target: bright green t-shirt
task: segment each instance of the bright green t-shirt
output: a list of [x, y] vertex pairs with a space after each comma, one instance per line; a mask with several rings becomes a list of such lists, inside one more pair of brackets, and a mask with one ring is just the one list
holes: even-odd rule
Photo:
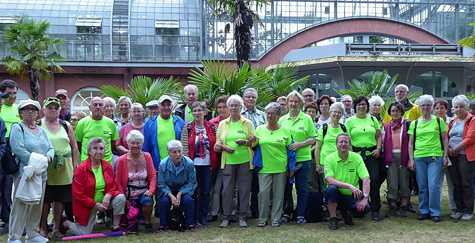
[[225, 164], [242, 164], [250, 161], [250, 157], [249, 148], [247, 145], [238, 145], [235, 141], [242, 139], [247, 140], [248, 136], [246, 127], [239, 121], [234, 122], [230, 121], [227, 129], [226, 136], [224, 143], [227, 146], [235, 150], [234, 153], [225, 153]]
[[187, 104], [185, 107], [185, 116], [184, 114], [186, 122], [192, 122], [194, 119], [192, 112], [192, 111]]
[[0, 117], [4, 120], [6, 127], [6, 137], [9, 138], [10, 136], [10, 131], [12, 124], [21, 122], [21, 119], [19, 115], [18, 105], [14, 104], [10, 106], [5, 104], [1, 105], [0, 113]]
[[90, 140], [96, 137], [100, 137], [104, 139], [105, 143], [105, 150], [104, 159], [110, 163], [112, 163], [112, 141], [118, 141], [119, 137], [117, 128], [115, 124], [110, 118], [103, 116], [101, 120], [95, 120], [90, 117], [92, 116], [87, 116], [79, 121], [76, 127], [75, 133], [77, 142], [81, 143], [81, 161], [87, 160], [88, 154], [87, 147]]
[[[280, 118], [279, 123], [280, 125], [290, 131], [292, 138], [295, 142], [301, 142], [306, 140], [310, 138], [316, 138], [317, 134], [316, 133], [316, 129], [312, 118], [308, 115], [302, 112], [300, 112], [297, 117], [292, 118], [289, 113]], [[312, 160], [312, 155], [311, 146], [310, 145], [303, 147], [296, 151], [296, 162], [302, 162]]]
[[102, 166], [100, 164], [98, 168], [93, 168], [92, 166], [92, 170], [95, 177], [96, 185], [94, 198], [95, 202], [101, 203], [102, 202], [105, 195], [104, 193], [105, 187], [105, 183], [102, 170]]
[[287, 148], [292, 142], [291, 136], [289, 131], [282, 127], [276, 130], [272, 131], [267, 128], [267, 125], [260, 125], [256, 130], [256, 137], [261, 148], [263, 166], [259, 173], [284, 173], [287, 169], [288, 158], [287, 153]]
[[332, 153], [337, 151], [336, 142], [336, 138], [339, 134], [343, 133], [343, 131], [340, 126], [340, 125], [336, 128], [332, 127], [332, 125], [328, 124], [328, 128], [325, 137], [323, 137], [323, 128], [319, 129], [317, 132], [317, 138], [320, 142], [320, 164], [321, 166], [325, 166], [325, 157], [331, 154]]
[[174, 128], [173, 119], [170, 115], [169, 119], [164, 120], [161, 116], [157, 116], [157, 141], [159, 149], [160, 157], [161, 160], [168, 156], [168, 150], [167, 145], [169, 141], [177, 139], [176, 138], [175, 132]]
[[368, 114], [364, 119], [356, 117], [356, 115], [351, 117], [346, 121], [345, 125], [350, 136], [351, 136], [352, 146], [360, 148], [367, 148], [372, 147], [377, 145], [377, 141], [376, 136], [377, 131], [381, 129], [380, 124], [376, 118], [372, 118], [372, 116]]
[[[356, 187], [359, 187], [359, 180], [364, 179], [369, 177], [369, 174], [362, 158], [360, 155], [354, 152], [350, 151], [348, 157], [346, 161], [342, 160], [337, 152], [332, 153], [325, 158], [325, 178], [332, 177], [338, 181], [350, 184]], [[347, 189], [339, 188], [339, 191], [344, 195], [352, 195], [351, 190]]]
[[[434, 156], [438, 157], [443, 156], [444, 152], [442, 149], [441, 144], [437, 119], [434, 115], [430, 121], [426, 121], [421, 118], [418, 119], [416, 133], [415, 150], [414, 154], [414, 158], [430, 157]], [[440, 119], [440, 129], [443, 134], [447, 132], [447, 127], [444, 121]], [[414, 131], [415, 121], [412, 121], [410, 126], [408, 130], [408, 135], [414, 135]]]
[[[47, 182], [48, 185], [70, 185], [72, 182], [73, 174], [73, 170], [72, 151], [68, 134], [64, 127], [60, 123], [60, 129], [54, 133], [49, 130], [46, 125], [43, 119], [41, 125], [45, 130], [48, 138], [51, 142], [53, 146], [55, 151], [55, 155], [52, 163], [48, 167], [47, 173], [48, 177]], [[61, 160], [63, 165], [58, 165]]]

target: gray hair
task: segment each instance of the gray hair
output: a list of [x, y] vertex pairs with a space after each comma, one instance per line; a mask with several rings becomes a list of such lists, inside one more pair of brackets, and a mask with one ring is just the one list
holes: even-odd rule
[[197, 86], [192, 84], [189, 84], [185, 86], [183, 90], [184, 90], [185, 93], [189, 91], [190, 90], [195, 90], [198, 94], [198, 88]]
[[337, 110], [340, 110], [340, 112], [344, 113], [344, 107], [343, 103], [339, 102], [336, 102], [332, 104], [329, 109], [330, 112]]
[[89, 142], [87, 146], [87, 149], [88, 155], [90, 151], [94, 145], [101, 143], [105, 145], [105, 142], [103, 138], [99, 137], [96, 137], [89, 140]]
[[231, 95], [227, 100], [226, 105], [229, 107], [232, 102], [237, 102], [241, 105], [239, 106], [243, 106], [243, 102], [244, 103], [242, 98], [238, 95]]
[[243, 96], [246, 96], [247, 93], [254, 93], [256, 96], [257, 98], [258, 94], [258, 93], [256, 89], [251, 87], [247, 88], [243, 91]]
[[137, 103], [133, 103], [131, 106], [131, 110], [138, 109], [142, 110], [143, 111], [145, 110], [142, 104], [135, 102]]
[[310, 92], [315, 96], [316, 95], [314, 90], [310, 88], [307, 88], [303, 90], [302, 93], [303, 94], [305, 92]]
[[376, 95], [372, 96], [371, 97], [368, 101], [371, 108], [374, 105], [379, 103], [381, 105], [379, 106], [384, 106], [385, 102], [384, 101], [380, 96]]
[[336, 143], [338, 143], [339, 138], [342, 137], [348, 137], [350, 144], [351, 146], [351, 137], [348, 133], [344, 132], [342, 133], [340, 133], [336, 138]]
[[289, 101], [290, 97], [294, 96], [298, 98], [299, 99], [301, 104], [304, 104], [304, 99], [303, 97], [298, 91], [294, 90], [290, 92], [287, 96], [287, 101], [288, 99]]
[[183, 146], [181, 142], [177, 140], [172, 140], [167, 143], [167, 147], [168, 151], [173, 150], [177, 150], [177, 149], [181, 151], [183, 151]]
[[409, 90], [409, 89], [407, 85], [403, 84], [398, 84], [395, 88], [394, 90], [400, 89], [401, 88], [405, 90], [407, 93]]
[[453, 106], [457, 104], [459, 105], [463, 105], [465, 109], [466, 108], [469, 108], [470, 104], [470, 102], [468, 98], [464, 95], [459, 95], [455, 96], [452, 100], [452, 104]]
[[117, 104], [118, 103], [119, 104], [124, 101], [126, 101], [129, 105], [129, 107], [132, 106], [132, 101], [129, 97], [125, 96], [121, 96], [118, 100]]
[[423, 95], [421, 96], [417, 99], [416, 104], [420, 106], [426, 104], [430, 104], [432, 107], [434, 104], [434, 100], [433, 96], [429, 95]]
[[280, 114], [282, 109], [281, 110], [281, 105], [277, 102], [272, 102], [267, 105], [266, 104], [265, 111], [268, 112], [270, 110], [274, 110], [279, 114]]
[[115, 108], [116, 106], [116, 102], [113, 98], [109, 97], [105, 97], [102, 99], [105, 104], [112, 104]]
[[140, 131], [136, 130], [131, 130], [128, 134], [126, 138], [127, 145], [134, 141], [136, 141], [143, 145], [144, 141], [144, 136]]
[[344, 95], [341, 97], [341, 101], [347, 100], [347, 99], [351, 101], [352, 103], [353, 101], [353, 100], [351, 96], [349, 95]]

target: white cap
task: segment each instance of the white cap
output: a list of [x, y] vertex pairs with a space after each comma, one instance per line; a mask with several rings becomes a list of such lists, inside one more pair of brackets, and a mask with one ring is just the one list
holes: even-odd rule
[[153, 101], [150, 101], [146, 103], [146, 107], [159, 106], [160, 103], [156, 100], [151, 100]]
[[37, 108], [38, 111], [41, 110], [41, 107], [39, 102], [34, 100], [28, 99], [24, 100], [22, 100], [19, 104], [18, 109], [20, 110], [26, 107], [27, 106], [32, 105], [36, 108]]
[[169, 100], [173, 105], [173, 101], [172, 97], [171, 97], [168, 95], [163, 95], [159, 98], [158, 103], [160, 104], [167, 100]]

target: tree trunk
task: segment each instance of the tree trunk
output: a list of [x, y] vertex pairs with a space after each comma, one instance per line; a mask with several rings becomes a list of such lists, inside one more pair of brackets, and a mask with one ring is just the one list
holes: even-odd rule
[[250, 54], [251, 50], [251, 29], [253, 25], [253, 21], [251, 13], [248, 7], [243, 0], [236, 0], [236, 15], [234, 19], [234, 34], [236, 53], [237, 63], [240, 68], [244, 63], [249, 61]]
[[39, 82], [39, 77], [36, 71], [30, 68], [28, 72], [29, 76], [30, 86], [32, 98], [34, 100], [38, 100], [39, 96], [39, 91], [40, 87]]

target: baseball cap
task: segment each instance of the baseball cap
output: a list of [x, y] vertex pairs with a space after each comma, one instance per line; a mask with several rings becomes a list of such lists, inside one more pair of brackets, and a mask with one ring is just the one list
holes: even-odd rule
[[18, 108], [20, 109], [18, 110], [21, 110], [26, 107], [30, 105], [34, 106], [38, 111], [41, 109], [40, 103], [37, 101], [29, 99], [25, 99], [27, 100], [22, 100], [19, 104]]
[[160, 106], [158, 105], [160, 104], [157, 100], [154, 100], [150, 101], [146, 103], [146, 107]]
[[46, 107], [51, 104], [57, 104], [55, 105], [60, 106], [60, 100], [56, 97], [48, 97], [44, 100], [43, 105], [43, 107]]
[[173, 105], [173, 99], [168, 95], [163, 95], [159, 98], [158, 103], [160, 104], [167, 100], [171, 102]]
[[61, 96], [69, 97], [68, 96], [68, 91], [64, 89], [58, 89], [57, 91], [56, 89], [55, 95], [56, 97]]

